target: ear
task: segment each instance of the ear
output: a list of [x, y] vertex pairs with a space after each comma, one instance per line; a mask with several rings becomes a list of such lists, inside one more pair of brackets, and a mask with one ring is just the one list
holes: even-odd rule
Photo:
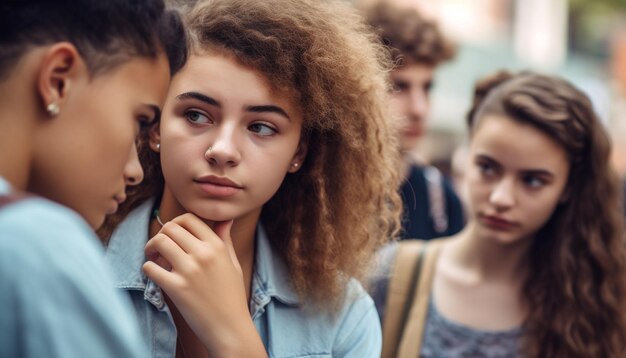
[[301, 140], [295, 153], [288, 170], [289, 173], [293, 173], [297, 172], [301, 168], [306, 156], [308, 149], [308, 142], [304, 140]]
[[42, 104], [43, 108], [52, 118], [61, 112], [68, 96], [68, 93], [73, 83], [83, 76], [88, 80], [90, 74], [83, 60], [74, 45], [68, 42], [61, 42], [55, 44], [46, 50], [41, 62], [40, 69], [37, 80], [37, 88]]
[[156, 152], [160, 152], [161, 141], [160, 136], [160, 119], [158, 122], [152, 125], [149, 129], [149, 145], [152, 151]]

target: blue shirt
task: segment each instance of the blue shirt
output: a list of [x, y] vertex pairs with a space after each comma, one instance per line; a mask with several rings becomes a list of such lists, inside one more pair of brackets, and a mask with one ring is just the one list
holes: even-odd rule
[[[318, 312], [301, 303], [290, 284], [289, 273], [281, 259], [273, 251], [263, 229], [261, 225], [257, 227], [255, 264], [252, 280], [251, 298], [249, 303], [251, 316], [270, 357], [380, 357], [381, 345], [381, 332], [380, 323], [373, 302], [357, 281], [351, 279], [345, 300], [339, 312], [334, 316]], [[144, 247], [148, 239], [150, 217], [153, 200], [149, 200], [129, 214], [114, 232], [107, 248], [107, 257], [116, 272], [117, 287], [127, 290], [132, 300], [143, 332], [145, 342], [150, 346], [153, 357], [171, 357], [175, 355], [177, 333], [175, 325], [160, 288], [143, 274], [141, 268], [145, 260]]]
[[[128, 300], [113, 287], [113, 282], [103, 257], [103, 247], [89, 226], [74, 212], [62, 206], [47, 200], [33, 197], [11, 204], [0, 209], [0, 357], [146, 357], [137, 325], [131, 317], [132, 312]], [[0, 177], [0, 195], [8, 194], [11, 190], [9, 184]]]

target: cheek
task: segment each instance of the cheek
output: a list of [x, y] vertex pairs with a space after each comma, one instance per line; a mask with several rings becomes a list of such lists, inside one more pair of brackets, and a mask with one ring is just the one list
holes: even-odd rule
[[555, 192], [544, 195], [542, 198], [528, 198], [526, 201], [526, 209], [527, 215], [532, 218], [537, 227], [543, 226], [548, 220], [552, 215], [558, 205], [560, 196]]
[[401, 118], [402, 117], [406, 99], [404, 95], [402, 94], [394, 94], [390, 96], [389, 101], [389, 106], [391, 113], [395, 118], [396, 116], [396, 121], [394, 122], [400, 122], [399, 118]]

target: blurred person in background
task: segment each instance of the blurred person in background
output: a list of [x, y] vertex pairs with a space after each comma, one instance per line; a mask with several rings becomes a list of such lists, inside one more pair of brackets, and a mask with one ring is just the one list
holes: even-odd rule
[[165, 96], [171, 74], [181, 67], [186, 55], [184, 31], [178, 14], [166, 9], [162, 0], [129, 1], [125, 0], [47, 1], [4, 1], [0, 3], [0, 306], [0, 357], [139, 357], [147, 355], [129, 302], [114, 289], [112, 276], [104, 260], [103, 246], [92, 230], [103, 224], [106, 215], [114, 213], [126, 196], [125, 188], [139, 183], [144, 178], [134, 142], [141, 127], [157, 118]]
[[406, 240], [388, 248], [394, 259], [387, 297], [383, 299], [387, 307], [383, 321], [383, 357], [626, 357], [626, 324], [624, 306], [626, 299], [626, 253], [624, 249], [624, 220], [620, 210], [619, 181], [610, 163], [611, 142], [588, 97], [570, 83], [560, 78], [529, 73], [512, 74], [501, 72], [480, 81], [476, 87], [473, 106], [468, 115], [470, 160], [466, 169], [468, 224], [462, 232], [454, 236], [430, 241]]
[[435, 23], [424, 18], [416, 9], [399, 7], [388, 2], [378, 1], [360, 4], [367, 21], [378, 33], [382, 42], [389, 48], [392, 59], [396, 65], [390, 74], [392, 89], [390, 106], [393, 114], [397, 121], [397, 132], [404, 159], [400, 170], [405, 179], [401, 189], [404, 206], [402, 239], [413, 238], [428, 240], [433, 238], [452, 235], [460, 231], [464, 224], [462, 205], [451, 184], [436, 167], [419, 163], [413, 154], [426, 129], [426, 122], [430, 107], [430, 92], [434, 84], [434, 74], [440, 64], [453, 58], [455, 51], [454, 46], [444, 37]]

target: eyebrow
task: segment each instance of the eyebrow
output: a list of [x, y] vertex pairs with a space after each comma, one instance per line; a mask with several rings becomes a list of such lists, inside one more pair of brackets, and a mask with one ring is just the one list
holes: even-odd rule
[[[197, 92], [185, 92], [175, 97], [179, 100], [192, 99], [198, 100], [207, 104], [221, 108], [222, 106], [220, 102], [213, 98]], [[249, 106], [244, 109], [248, 112], [259, 113], [264, 113], [268, 112], [272, 113], [276, 113], [285, 117], [290, 120], [292, 120], [285, 110], [278, 106], [274, 105], [260, 105], [256, 106]]]
[[552, 178], [555, 176], [552, 173], [546, 170], [540, 169], [531, 169], [529, 170], [523, 170], [522, 172], [527, 175], [541, 176], [545, 177]]
[[191, 91], [193, 92], [186, 92], [176, 96], [176, 99], [180, 100], [191, 99], [195, 99], [205, 103], [213, 106], [222, 107], [220, 102], [210, 97], [200, 93]]
[[[521, 169], [523, 170], [519, 170], [526, 175], [531, 174], [529, 175], [543, 176], [551, 178], [555, 177], [553, 173], [547, 170], [543, 169]], [[476, 157], [481, 160], [485, 160], [491, 162], [491, 163], [501, 167], [501, 164], [493, 158], [487, 155], [483, 154], [478, 154]]]
[[291, 119], [284, 109], [283, 111], [281, 107], [274, 105], [261, 105], [259, 106], [249, 106], [244, 109], [249, 112], [258, 113], [262, 113], [266, 112], [275, 113], [281, 115], [285, 117], [289, 120], [291, 120]]

